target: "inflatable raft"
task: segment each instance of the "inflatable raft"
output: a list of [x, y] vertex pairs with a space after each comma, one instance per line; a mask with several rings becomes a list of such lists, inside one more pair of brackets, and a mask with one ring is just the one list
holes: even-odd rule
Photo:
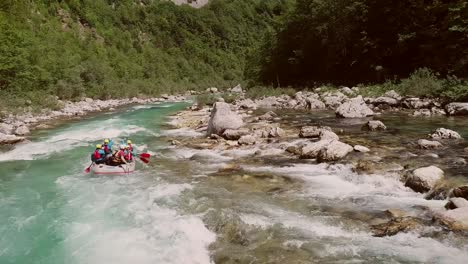
[[112, 174], [116, 175], [125, 174], [131, 173], [135, 171], [135, 162], [131, 162], [131, 163], [119, 165], [120, 166], [111, 166], [103, 164], [93, 164], [91, 168], [91, 171], [95, 174], [101, 175], [102, 174]]

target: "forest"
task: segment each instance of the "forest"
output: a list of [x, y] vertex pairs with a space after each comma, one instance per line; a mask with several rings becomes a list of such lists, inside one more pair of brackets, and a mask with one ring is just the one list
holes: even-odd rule
[[364, 85], [377, 91], [395, 89], [405, 94], [446, 97], [452, 100], [468, 100], [468, 1], [456, 0], [447, 1], [409, 0], [384, 1], [372, 0], [212, 0], [204, 8], [196, 9], [186, 5], [178, 6], [168, 0], [3, 0], [0, 5], [0, 101], [2, 109], [29, 106], [52, 108], [59, 107], [56, 99], [77, 100], [85, 96], [103, 99], [176, 93], [194, 89], [204, 89], [211, 86], [228, 87], [241, 83], [250, 87], [279, 87], [305, 89], [319, 86]]

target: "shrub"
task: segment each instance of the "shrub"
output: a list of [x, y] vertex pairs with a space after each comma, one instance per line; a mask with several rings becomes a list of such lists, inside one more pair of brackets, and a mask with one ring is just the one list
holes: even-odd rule
[[435, 74], [429, 69], [425, 68], [421, 68], [412, 73], [409, 78], [403, 79], [400, 84], [396, 87], [399, 92], [404, 95], [421, 96], [419, 97], [435, 96], [439, 95], [442, 91], [443, 87], [443, 80], [437, 78], [439, 77]]
[[297, 92], [295, 89], [291, 88], [278, 88], [262, 86], [256, 86], [249, 88], [246, 93], [246, 96], [250, 98], [255, 99], [263, 97], [274, 96], [279, 96], [285, 94], [291, 96], [292, 96]]
[[219, 97], [212, 94], [204, 94], [197, 96], [196, 100], [199, 105], [202, 106], [209, 106], [213, 105], [217, 101]]

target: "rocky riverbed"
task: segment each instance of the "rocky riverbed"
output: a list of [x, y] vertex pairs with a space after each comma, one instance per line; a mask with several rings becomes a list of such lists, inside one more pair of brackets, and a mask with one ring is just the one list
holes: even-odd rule
[[64, 107], [59, 110], [52, 110], [46, 109], [39, 113], [32, 113], [30, 112], [18, 114], [9, 114], [0, 121], [0, 145], [5, 144], [15, 144], [24, 141], [33, 129], [46, 129], [51, 127], [53, 121], [55, 121], [59, 119], [74, 118], [101, 111], [111, 111], [123, 106], [133, 104], [148, 104], [160, 102], [176, 102], [185, 101], [187, 97], [180, 95], [163, 95], [160, 97], [143, 99], [139, 98], [102, 100], [94, 100], [90, 98], [85, 98], [82, 100], [77, 102], [65, 101], [58, 101]]
[[[347, 190], [356, 194], [350, 201], [345, 193], [342, 207], [348, 208], [342, 214], [352, 214], [363, 223], [365, 229], [376, 237], [387, 237], [402, 233], [418, 233], [422, 236], [445, 238], [455, 236], [455, 241], [466, 241], [468, 229], [468, 171], [467, 167], [468, 145], [464, 139], [468, 136], [467, 103], [452, 103], [444, 105], [433, 99], [404, 98], [392, 91], [379, 98], [362, 98], [356, 90], [345, 89], [341, 91], [321, 93], [313, 92], [299, 92], [292, 96], [266, 97], [254, 100], [242, 96], [230, 105], [221, 98], [211, 107], [201, 107], [196, 104], [174, 116], [171, 124], [174, 128], [167, 138], [177, 149], [182, 149], [189, 153], [185, 158], [205, 164], [208, 159], [230, 160], [227, 164], [219, 167], [210, 176], [230, 178], [235, 187], [241, 182], [251, 182], [252, 191], [260, 191], [274, 195], [307, 189], [315, 169], [326, 175], [340, 174], [349, 169], [345, 177], [317, 191], [317, 197], [333, 195], [328, 193], [359, 183], [359, 190]], [[379, 199], [398, 199], [398, 194], [392, 195], [391, 191], [402, 192], [406, 195], [423, 198], [428, 203], [406, 198], [399, 206]], [[382, 190], [370, 193], [362, 188], [362, 197], [357, 198], [363, 185]], [[318, 205], [333, 211], [338, 206], [322, 201]], [[363, 203], [361, 208], [350, 209], [344, 205], [349, 203], [358, 205], [361, 198]], [[369, 199], [376, 203], [369, 205]], [[376, 196], [371, 198], [363, 198], [370, 195]]]

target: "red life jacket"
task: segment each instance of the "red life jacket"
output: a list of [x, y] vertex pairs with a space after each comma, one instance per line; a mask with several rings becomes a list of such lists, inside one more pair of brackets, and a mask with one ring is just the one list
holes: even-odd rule
[[132, 152], [131, 151], [127, 151], [127, 152], [124, 157], [126, 157], [124, 158], [128, 161], [132, 160]]
[[124, 150], [119, 150], [117, 154], [117, 157], [124, 157], [125, 159], [125, 154]]
[[104, 151], [106, 154], [109, 153], [110, 153], [110, 151], [107, 144], [106, 143], [103, 147]]
[[133, 151], [133, 147], [132, 144], [128, 144], [128, 149], [132, 152]]
[[100, 154], [98, 149], [96, 149], [94, 153], [94, 159], [96, 160], [101, 159], [101, 154]]

